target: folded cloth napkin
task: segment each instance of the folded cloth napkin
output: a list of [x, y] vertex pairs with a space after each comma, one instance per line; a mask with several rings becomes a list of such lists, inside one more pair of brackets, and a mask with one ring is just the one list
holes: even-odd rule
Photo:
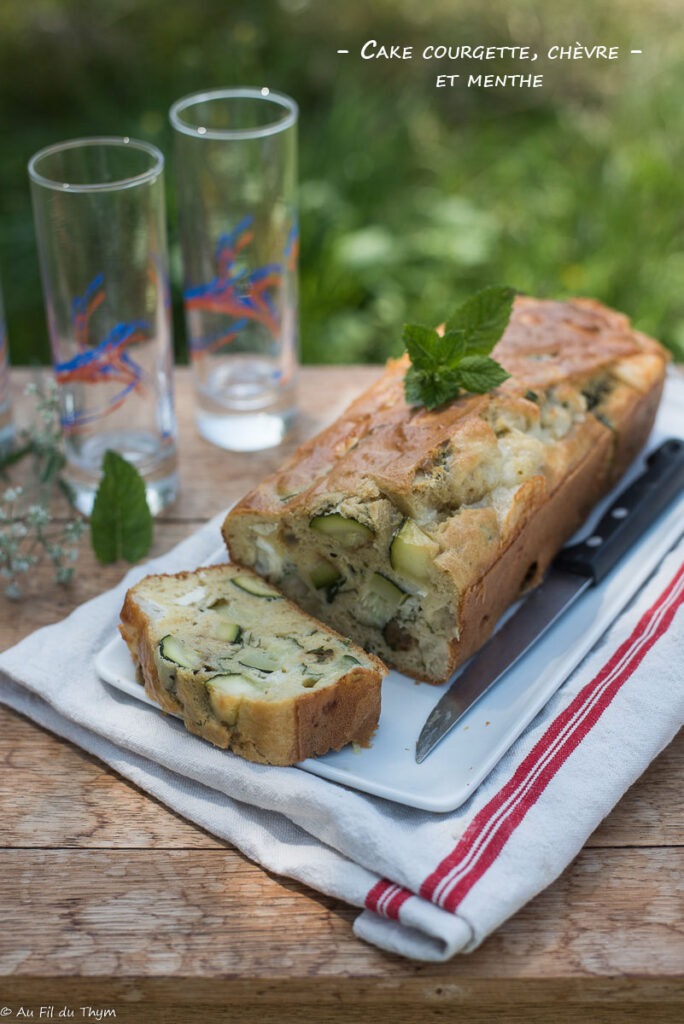
[[594, 829], [661, 749], [672, 739], [684, 717], [684, 543], [671, 553], [628, 611], [624, 613], [464, 806], [444, 815], [416, 810], [348, 789], [299, 769], [254, 765], [188, 734], [180, 722], [102, 683], [93, 668], [95, 656], [114, 634], [126, 588], [149, 572], [190, 570], [208, 558], [220, 542], [219, 517], [163, 557], [131, 571], [119, 586], [79, 607], [63, 622], [43, 628], [0, 655], [0, 701], [82, 747], [186, 818], [233, 844], [260, 865], [363, 909], [354, 921], [355, 934], [384, 949], [417, 959], [438, 961], [476, 948], [484, 938], [563, 871]]

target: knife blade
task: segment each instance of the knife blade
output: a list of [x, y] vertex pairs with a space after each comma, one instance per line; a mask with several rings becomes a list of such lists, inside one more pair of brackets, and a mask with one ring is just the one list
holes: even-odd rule
[[[588, 538], [562, 549], [554, 560], [544, 580], [458, 673], [447, 690], [428, 716], [416, 744], [415, 762], [421, 764], [471, 707], [501, 679], [588, 588], [601, 582], [639, 538], [684, 488], [684, 440], [670, 437], [648, 456], [644, 472], [618, 494]], [[561, 677], [558, 687], [565, 681]]]

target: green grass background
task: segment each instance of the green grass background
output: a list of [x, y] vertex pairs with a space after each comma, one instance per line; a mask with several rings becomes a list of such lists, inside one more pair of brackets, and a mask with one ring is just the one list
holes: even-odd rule
[[[167, 111], [173, 100], [190, 91], [221, 86], [264, 85], [292, 94], [300, 104], [301, 327], [302, 357], [305, 362], [377, 362], [400, 350], [401, 325], [407, 320], [435, 324], [472, 291], [488, 283], [504, 283], [543, 296], [592, 295], [625, 311], [639, 327], [661, 338], [680, 358], [684, 357], [684, 20], [681, 0], [573, 0], [488, 0], [200, 0], [5, 0], [0, 6], [0, 122], [2, 126], [0, 197], [0, 263], [13, 363], [49, 360], [26, 168], [34, 150], [61, 139], [88, 134], [126, 134], [153, 141], [171, 156]], [[453, 66], [448, 62], [362, 61], [358, 50], [368, 38], [421, 48], [428, 43], [527, 44], [544, 54], [552, 44], [597, 43], [642, 49], [644, 54], [604, 64], [589, 61]], [[545, 73], [542, 90], [435, 89], [436, 73], [507, 71]], [[176, 346], [179, 360], [184, 359], [185, 337], [179, 294], [180, 266], [172, 167], [167, 178]]]

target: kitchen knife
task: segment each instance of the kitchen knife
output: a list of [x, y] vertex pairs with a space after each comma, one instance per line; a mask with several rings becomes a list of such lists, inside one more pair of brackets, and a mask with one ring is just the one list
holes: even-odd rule
[[464, 715], [526, 652], [587, 588], [600, 583], [621, 558], [652, 524], [684, 487], [684, 440], [673, 438], [664, 442], [647, 457], [645, 471], [623, 490], [612, 503], [588, 538], [578, 543], [563, 548], [555, 558], [545, 579], [525, 600], [520, 609], [511, 616], [459, 673], [427, 718], [416, 744], [416, 762], [421, 763]]

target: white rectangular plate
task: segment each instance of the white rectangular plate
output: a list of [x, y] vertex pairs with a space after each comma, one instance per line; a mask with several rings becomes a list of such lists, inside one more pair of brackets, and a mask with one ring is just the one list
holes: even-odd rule
[[[349, 748], [301, 763], [298, 767], [326, 779], [412, 807], [435, 812], [451, 811], [465, 802], [620, 613], [681, 536], [684, 523], [684, 495], [680, 497], [601, 584], [589, 590], [488, 693], [484, 695], [422, 764], [415, 763], [415, 744], [425, 719], [450, 683], [438, 687], [419, 683], [392, 671], [383, 683], [381, 723], [369, 749]], [[135, 677], [132, 659], [123, 641], [116, 635], [95, 660], [100, 678], [137, 699], [151, 704]], [[684, 383], [671, 379], [648, 449], [654, 448], [668, 436], [684, 437]], [[596, 509], [583, 533], [592, 526], [610, 500], [610, 496]], [[644, 461], [639, 459], [620, 487], [641, 470]]]

